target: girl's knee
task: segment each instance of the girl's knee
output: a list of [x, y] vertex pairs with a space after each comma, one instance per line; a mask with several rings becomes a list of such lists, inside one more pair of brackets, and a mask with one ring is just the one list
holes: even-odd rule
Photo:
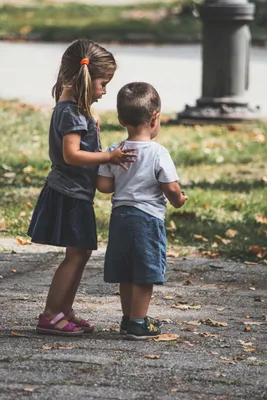
[[72, 248], [68, 247], [66, 250], [66, 257], [67, 259], [71, 259], [76, 262], [82, 264], [86, 264], [89, 259], [91, 255], [92, 251], [86, 250], [87, 249]]

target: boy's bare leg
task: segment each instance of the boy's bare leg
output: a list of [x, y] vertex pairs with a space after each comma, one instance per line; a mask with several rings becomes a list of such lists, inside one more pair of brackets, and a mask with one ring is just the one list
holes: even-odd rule
[[153, 291], [153, 284], [139, 285], [133, 284], [132, 287], [132, 298], [131, 305], [130, 318], [133, 319], [145, 318], [146, 317], [151, 298]]
[[[61, 312], [67, 314], [71, 309], [85, 266], [90, 257], [91, 253], [86, 250], [69, 247], [67, 246], [65, 258], [59, 266], [54, 275], [48, 294], [45, 309], [43, 315], [48, 317], [53, 316]], [[67, 324], [67, 320], [62, 320], [57, 325], [60, 329]]]
[[130, 316], [131, 309], [132, 291], [133, 283], [131, 282], [123, 282], [125, 283], [120, 283], [120, 296], [121, 302], [122, 312], [124, 316]]

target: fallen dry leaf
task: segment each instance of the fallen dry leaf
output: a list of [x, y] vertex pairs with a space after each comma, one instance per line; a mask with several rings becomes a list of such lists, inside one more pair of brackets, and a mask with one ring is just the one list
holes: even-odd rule
[[200, 321], [193, 320], [189, 320], [191, 321], [184, 321], [183, 323], [190, 325], [198, 326], [202, 324], [201, 323]]
[[26, 392], [34, 392], [34, 388], [24, 388], [23, 390]]
[[179, 253], [174, 251], [171, 251], [171, 250], [167, 252], [167, 257], [175, 258], [179, 257]]
[[215, 235], [216, 238], [220, 240], [221, 240], [222, 243], [227, 244], [231, 243], [231, 240], [229, 239], [225, 239], [218, 235]]
[[26, 337], [26, 335], [24, 334], [19, 333], [12, 330], [11, 329], [10, 336], [15, 337]]
[[164, 296], [163, 299], [166, 300], [173, 300], [174, 298], [174, 296]]
[[189, 280], [185, 280], [183, 283], [183, 285], [187, 286], [192, 285], [194, 284]]
[[201, 320], [202, 323], [208, 325], [218, 327], [224, 327], [228, 326], [228, 323], [227, 322], [223, 322], [217, 321], [211, 319], [207, 319], [205, 320]]
[[29, 174], [33, 172], [34, 170], [34, 168], [30, 165], [26, 167], [23, 169], [23, 171], [25, 174]]
[[247, 352], [251, 353], [252, 352], [256, 352], [256, 349], [254, 348], [243, 348], [244, 351]]
[[236, 363], [232, 360], [234, 359], [230, 357], [226, 357], [222, 356], [219, 358], [226, 362], [230, 364], [234, 364]]
[[173, 308], [184, 310], [192, 309], [193, 310], [197, 310], [201, 309], [201, 306], [199, 305], [192, 306], [184, 304], [175, 304], [170, 307]]
[[158, 355], [144, 355], [144, 358], [151, 359], [158, 359], [161, 357]]
[[241, 345], [246, 346], [251, 346], [254, 344], [250, 341], [248, 341], [238, 340], [238, 343], [239, 341]]
[[175, 231], [177, 229], [176, 226], [176, 225], [173, 220], [171, 220], [168, 227], [166, 229], [171, 231]]
[[244, 261], [244, 264], [249, 265], [258, 265], [258, 263], [256, 262]]
[[244, 321], [244, 323], [243, 321], [244, 325], [256, 325], [258, 326], [263, 325], [267, 325], [267, 320], [266, 322], [252, 321]]
[[174, 393], [178, 391], [178, 389], [176, 388], [172, 388], [170, 391]]
[[196, 328], [192, 327], [185, 327], [180, 329], [182, 330], [180, 331], [196, 332]]
[[256, 221], [263, 224], [267, 224], [267, 217], [265, 215], [261, 214], [259, 214], [255, 215], [255, 217]]
[[244, 329], [244, 332], [251, 332], [252, 330], [252, 328], [251, 327], [247, 327], [247, 325]]
[[159, 335], [160, 336], [154, 338], [153, 340], [157, 342], [166, 341], [174, 341], [178, 339], [179, 337], [179, 335], [177, 334], [163, 334]]
[[77, 347], [77, 346], [62, 345], [58, 344], [59, 345], [47, 346], [42, 346], [42, 349], [45, 350], [50, 350], [65, 349], [73, 349]]
[[226, 231], [225, 234], [227, 237], [231, 238], [235, 237], [238, 233], [238, 231], [230, 229]]
[[16, 240], [19, 245], [30, 245], [32, 244], [30, 240], [26, 240], [22, 238], [18, 237], [16, 237]]
[[195, 234], [193, 235], [196, 239], [200, 239], [207, 242], [209, 240], [201, 235]]
[[15, 269], [10, 270], [14, 273], [16, 273], [18, 271]]

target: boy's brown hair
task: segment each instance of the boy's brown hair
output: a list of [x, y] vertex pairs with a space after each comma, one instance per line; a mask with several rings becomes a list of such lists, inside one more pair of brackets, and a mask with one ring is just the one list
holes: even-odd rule
[[[99, 78], [107, 78], [111, 79], [117, 67], [113, 55], [104, 48], [92, 41], [87, 39], [80, 39], [75, 41], [67, 48], [62, 57], [61, 64], [56, 83], [53, 88], [52, 94], [57, 103], [58, 101], [64, 86], [69, 87], [72, 89], [75, 100], [77, 101], [80, 112], [90, 117], [91, 117], [90, 107], [92, 103], [92, 81]], [[88, 64], [81, 64], [81, 60], [85, 58], [88, 59]]]
[[131, 82], [122, 87], [118, 93], [117, 98], [117, 105], [118, 117], [123, 124], [135, 127], [148, 123], [152, 117], [155, 113], [160, 112], [161, 104], [160, 96], [156, 90], [153, 86], [147, 83], [143, 82]]

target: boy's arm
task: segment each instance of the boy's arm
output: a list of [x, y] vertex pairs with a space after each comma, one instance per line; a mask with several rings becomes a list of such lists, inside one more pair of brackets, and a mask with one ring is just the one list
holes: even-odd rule
[[183, 206], [186, 201], [188, 200], [188, 196], [186, 196], [183, 194], [177, 181], [169, 183], [161, 183], [161, 187], [165, 195], [169, 201], [175, 208], [179, 208]]
[[96, 185], [97, 190], [102, 193], [113, 193], [114, 191], [114, 179], [110, 177], [102, 176], [98, 175]]

